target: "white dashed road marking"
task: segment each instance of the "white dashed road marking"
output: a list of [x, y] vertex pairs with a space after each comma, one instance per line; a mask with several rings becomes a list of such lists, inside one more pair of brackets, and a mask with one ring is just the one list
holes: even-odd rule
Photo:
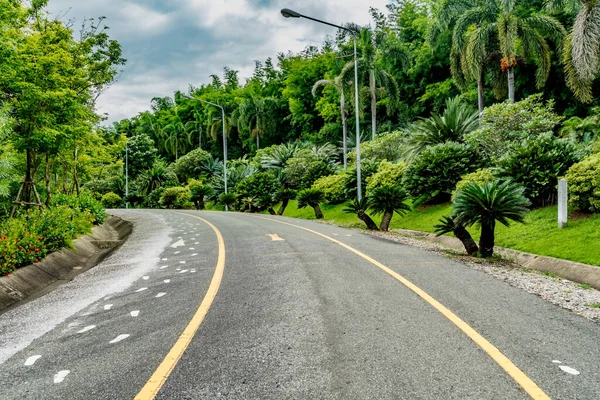
[[56, 374], [54, 376], [54, 383], [61, 383], [70, 372], [69, 370], [64, 370], [60, 371]]
[[109, 342], [109, 343], [113, 344], [121, 341], [129, 337], [131, 335], [127, 334], [121, 334], [114, 339]]
[[24, 365], [26, 366], [30, 366], [34, 364], [38, 359], [42, 357], [41, 355], [35, 355], [30, 357], [26, 360]]
[[135, 293], [140, 292], [144, 291], [148, 289], [147, 287], [143, 287], [141, 288], [135, 291], [137, 292]]
[[180, 252], [181, 251], [178, 251], [174, 252], [174, 254], [179, 254]]
[[563, 363], [562, 362], [558, 360], [553, 360], [552, 363], [559, 364]]
[[185, 262], [187, 261], [181, 261], [178, 263], [183, 264], [187, 263]]
[[161, 266], [160, 269], [164, 269], [169, 267], [167, 265], [166, 264], [165, 266]]
[[166, 258], [162, 258], [162, 261], [166, 261], [169, 259]]
[[97, 326], [95, 325], [91, 325], [87, 326], [76, 333], [83, 333], [91, 330], [95, 328]]
[[193, 253], [192, 256], [196, 256], [199, 254], [197, 253]]
[[148, 280], [149, 278], [149, 276], [145, 276], [144, 275], [143, 280]]
[[161, 292], [159, 293], [154, 297], [158, 298], [162, 297], [167, 294], [163, 292]]
[[179, 273], [185, 273], [189, 271], [186, 269], [184, 270], [179, 271]]
[[136, 311], [131, 311], [130, 314], [132, 317], [136, 317], [138, 316], [140, 312], [139, 310], [134, 310]]
[[195, 248], [194, 247], [190, 247], [189, 250], [195, 250]]
[[170, 279], [166, 279], [162, 282], [166, 283], [170, 283]]
[[112, 308], [113, 304], [108, 304], [104, 305], [104, 310], [110, 310]]
[[560, 365], [559, 368], [565, 372], [574, 375], [578, 375], [581, 373], [575, 369], [568, 366]]

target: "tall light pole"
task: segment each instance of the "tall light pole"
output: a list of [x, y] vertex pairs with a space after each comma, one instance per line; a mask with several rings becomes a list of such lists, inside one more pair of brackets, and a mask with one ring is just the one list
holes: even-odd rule
[[344, 30], [352, 35], [354, 40], [354, 61], [355, 83], [355, 103], [356, 125], [356, 157], [357, 179], [357, 198], [360, 202], [362, 198], [361, 167], [360, 135], [359, 116], [359, 100], [358, 77], [357, 54], [357, 32], [342, 26], [334, 24], [301, 14], [295, 11], [286, 8], [281, 10], [281, 14], [286, 18], [303, 18]]
[[[216, 107], [220, 109], [222, 113], [223, 140], [224, 165], [224, 171], [223, 175], [224, 179], [224, 193], [228, 194], [227, 177], [227, 140], [225, 126], [225, 115], [224, 108], [217, 104], [204, 100], [189, 96], [183, 95], [186, 99], [194, 100], [208, 104]], [[228, 206], [226, 204], [226, 210], [228, 210]]]
[[125, 167], [126, 177], [126, 194], [125, 192], [126, 198], [126, 209], [128, 209], [128, 139], [127, 137], [126, 146], [126, 163]]

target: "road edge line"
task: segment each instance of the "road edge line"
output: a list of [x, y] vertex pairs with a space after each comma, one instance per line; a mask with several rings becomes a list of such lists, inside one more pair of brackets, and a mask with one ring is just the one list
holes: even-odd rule
[[198, 309], [176, 342], [144, 386], [134, 398], [136, 400], [150, 400], [154, 399], [172, 372], [184, 353], [208, 312], [213, 302], [220, 287], [224, 271], [225, 263], [225, 246], [223, 236], [216, 226], [203, 218], [191, 214], [183, 213], [178, 213], [180, 214], [199, 219], [211, 227], [217, 236], [218, 248], [218, 257], [216, 267], [208, 289]]

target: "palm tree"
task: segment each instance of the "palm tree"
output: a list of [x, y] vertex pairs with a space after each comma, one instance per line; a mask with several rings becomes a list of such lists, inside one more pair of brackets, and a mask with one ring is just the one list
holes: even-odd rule
[[394, 212], [401, 216], [410, 211], [410, 207], [406, 203], [409, 197], [409, 195], [407, 191], [396, 186], [394, 187], [384, 186], [373, 189], [369, 195], [367, 202], [368, 208], [376, 214], [383, 214], [379, 229], [383, 231], [388, 231], [391, 220], [393, 216]]
[[565, 65], [567, 84], [577, 98], [583, 102], [588, 103], [593, 100], [592, 89], [592, 84], [595, 78], [600, 71], [600, 2], [596, 0], [548, 0], [547, 4], [549, 8], [557, 10], [563, 9], [572, 14], [576, 13], [575, 22], [565, 44], [563, 55], [563, 61]]
[[198, 148], [202, 150], [202, 117], [200, 111], [195, 108], [193, 112], [194, 116], [194, 121], [188, 121], [184, 126], [186, 131], [190, 136], [191, 139], [192, 134], [197, 132], [198, 136]]
[[275, 128], [274, 119], [269, 116], [270, 111], [275, 107], [275, 99], [270, 97], [262, 98], [250, 93], [250, 96], [239, 105], [238, 114], [238, 121], [241, 127], [248, 130], [252, 137], [256, 138], [256, 145], [257, 151], [260, 147], [260, 136], [264, 136], [269, 133]]
[[495, 238], [495, 226], [497, 221], [508, 227], [511, 220], [522, 223], [531, 203], [523, 194], [524, 188], [509, 181], [497, 181], [490, 183], [486, 183], [481, 186], [475, 183], [471, 183], [456, 193], [453, 208], [456, 223], [468, 227], [476, 223], [480, 225], [481, 231], [479, 249], [481, 256], [489, 258], [493, 253]]
[[325, 79], [317, 81], [314, 85], [312, 89], [312, 93], [313, 97], [316, 96], [316, 91], [319, 86], [326, 85], [330, 85], [336, 88], [340, 96], [340, 110], [343, 132], [343, 158], [344, 170], [348, 169], [347, 168], [347, 117], [348, 116], [346, 108], [345, 93], [345, 87], [342, 75], [338, 75], [340, 76], [335, 77], [333, 81]]
[[[375, 32], [369, 28], [363, 28], [359, 30], [358, 43], [361, 55], [357, 61], [359, 72], [362, 76], [362, 81], [368, 81], [369, 93], [371, 104], [372, 132], [372, 139], [374, 139], [377, 131], [377, 89], [380, 88], [388, 96], [388, 113], [394, 110], [399, 100], [399, 90], [398, 85], [393, 76], [386, 71], [383, 67], [383, 61], [387, 58], [392, 58], [400, 60], [403, 66], [408, 65], [408, 53], [401, 45], [385, 40], [389, 37], [380, 31]], [[344, 66], [340, 75], [344, 81], [354, 81], [354, 61], [351, 61]]]
[[320, 203], [324, 201], [324, 193], [319, 189], [312, 188], [308, 189], [305, 189], [299, 192], [297, 196], [298, 208], [301, 209], [310, 206], [314, 209], [316, 219], [323, 219], [324, 216], [320, 207]]
[[280, 217], [284, 212], [290, 200], [296, 198], [297, 193], [295, 190], [288, 188], [282, 188], [275, 193], [275, 200], [281, 202], [281, 205], [277, 213]]
[[236, 196], [232, 193], [222, 193], [219, 197], [219, 201], [226, 206], [231, 209], [233, 205], [237, 201]]
[[173, 171], [169, 169], [164, 161], [158, 159], [152, 166], [152, 167], [142, 172], [136, 180], [138, 191], [139, 194], [143, 196], [147, 195], [164, 184], [169, 181], [177, 181], [177, 178]]
[[479, 126], [478, 113], [466, 104], [457, 97], [446, 100], [446, 108], [442, 114], [432, 113], [430, 117], [426, 118], [421, 118], [411, 126], [411, 134], [406, 143], [406, 147], [404, 156], [410, 159], [421, 153], [426, 147], [447, 142], [447, 141], [462, 142], [465, 135], [476, 130]]
[[272, 152], [268, 155], [262, 156], [261, 160], [261, 164], [262, 168], [269, 169], [281, 169], [285, 168], [287, 162], [290, 158], [294, 157], [296, 153], [300, 150], [308, 147], [309, 143], [305, 142], [296, 141], [283, 144], [276, 146]]
[[456, 238], [458, 238], [462, 243], [468, 255], [475, 255], [478, 251], [478, 247], [470, 234], [463, 225], [457, 223], [455, 218], [451, 216], [443, 216], [440, 220], [438, 224], [434, 226], [436, 235], [438, 237], [447, 233], [452, 232]]
[[189, 134], [178, 112], [177, 105], [174, 108], [174, 116], [172, 116], [170, 123], [163, 128], [163, 135], [166, 137], [165, 142], [165, 148], [170, 154], [175, 155], [175, 159], [177, 162], [181, 147], [181, 153], [186, 153], [191, 142]]
[[380, 230], [372, 219], [366, 212], [368, 208], [367, 202], [367, 198], [363, 197], [360, 201], [356, 199], [347, 205], [343, 210], [344, 213], [352, 214], [356, 214], [361, 221], [365, 222], [367, 229], [372, 230]]
[[205, 198], [214, 194], [214, 189], [210, 185], [206, 185], [202, 184], [198, 181], [199, 184], [190, 184], [191, 197], [191, 201], [195, 203], [197, 209], [201, 210], [205, 210]]

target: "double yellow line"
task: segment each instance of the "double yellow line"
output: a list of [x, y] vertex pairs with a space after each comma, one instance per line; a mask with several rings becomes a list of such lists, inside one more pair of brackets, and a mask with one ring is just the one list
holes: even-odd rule
[[[550, 400], [549, 396], [497, 348], [459, 317], [420, 288], [404, 277], [376, 260], [346, 244], [326, 235], [308, 228], [278, 220], [261, 217], [255, 217], [294, 227], [315, 234], [341, 246], [379, 268], [400, 282], [437, 310], [472, 340], [484, 351], [535, 400]], [[222, 235], [214, 225], [205, 219], [189, 214], [184, 214], [201, 220], [210, 226], [217, 236], [219, 252], [217, 265], [208, 290], [198, 310], [175, 344], [146, 384], [134, 399], [139, 400], [153, 400], [160, 389], [177, 364], [205, 317], [213, 301], [220, 286], [224, 270], [225, 260], [225, 247]]]

